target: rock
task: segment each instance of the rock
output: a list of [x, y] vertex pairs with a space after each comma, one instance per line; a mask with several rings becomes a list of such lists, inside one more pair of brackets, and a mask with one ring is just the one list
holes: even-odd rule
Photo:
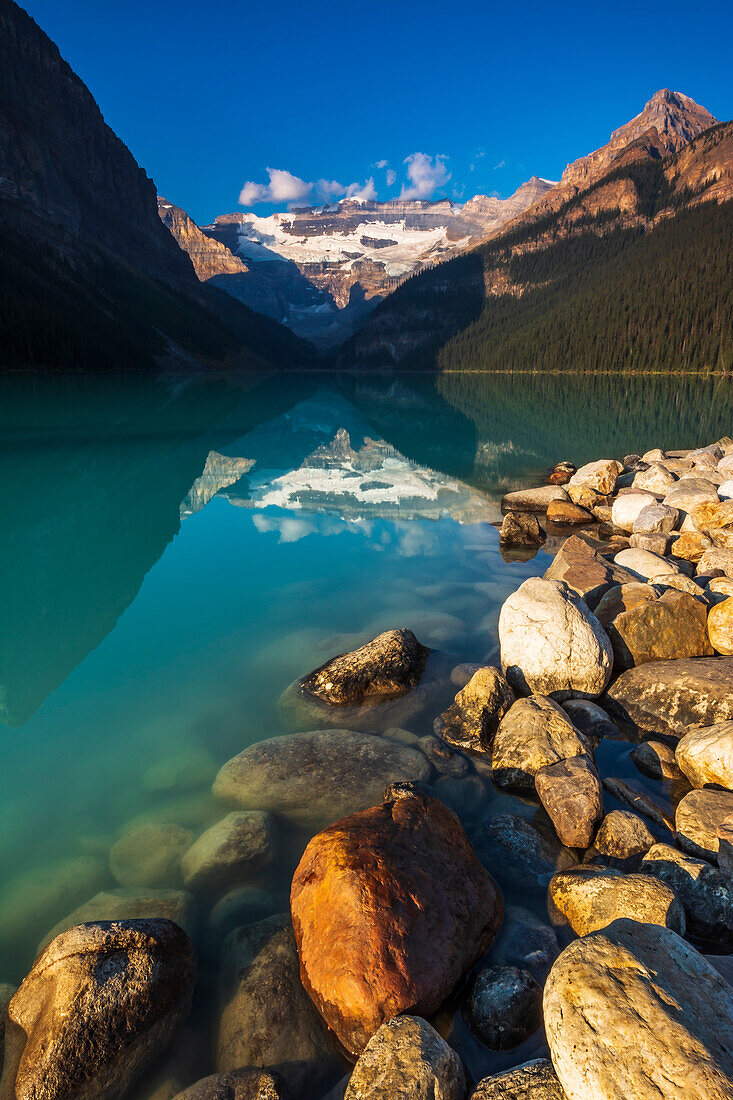
[[202, 1074], [207, 1071], [209, 1056], [208, 1044], [201, 1035], [185, 1024], [177, 1032], [173, 1040], [162, 1054], [157, 1057], [141, 1077], [130, 1095], [135, 1100], [176, 1100], [179, 1094], [201, 1078]]
[[424, 670], [429, 650], [420, 644], [411, 630], [398, 629], [384, 632], [357, 650], [333, 658], [298, 682], [298, 690], [333, 705], [355, 705], [403, 696], [417, 686]]
[[157, 1054], [167, 1045], [189, 1011], [194, 981], [193, 948], [183, 930], [166, 920], [132, 920], [79, 925], [58, 936], [42, 953], [10, 1002], [6, 1035], [5, 1062], [1, 1096], [43, 1100], [119, 1100]]
[[662, 495], [668, 492], [678, 479], [665, 466], [658, 462], [653, 462], [644, 470], [637, 473], [632, 483], [634, 489]]
[[705, 861], [688, 855], [669, 845], [659, 843], [654, 845], [642, 859], [642, 869], [645, 874], [653, 875], [670, 886], [685, 908], [687, 931], [688, 935], [714, 946], [715, 951], [733, 951], [733, 880], [718, 868]]
[[523, 1042], [538, 1029], [542, 1020], [542, 990], [530, 972], [513, 966], [481, 968], [472, 978], [464, 1013], [469, 1026], [478, 1039], [492, 1050], [500, 1051], [512, 1049]]
[[614, 586], [638, 580], [633, 574], [608, 561], [595, 551], [579, 536], [573, 535], [565, 541], [544, 575], [544, 580], [562, 581], [583, 598], [592, 610], [608, 590]]
[[562, 708], [567, 714], [574, 726], [593, 748], [605, 738], [616, 738], [620, 735], [618, 728], [602, 708], [596, 703], [590, 700], [580, 699], [569, 699], [562, 702]]
[[707, 625], [710, 641], [713, 647], [719, 654], [728, 656], [733, 655], [733, 600], [725, 598], [711, 608], [708, 617]]
[[718, 495], [721, 500], [725, 501], [733, 498], [733, 479], [727, 479], [718, 488]]
[[720, 459], [717, 465], [717, 471], [727, 477], [733, 476], [733, 456], [729, 454]]
[[500, 721], [515, 701], [515, 695], [502, 673], [494, 667], [482, 667], [472, 677], [463, 689], [458, 692], [452, 705], [435, 720], [434, 729], [437, 736], [441, 737], [450, 744], [480, 752], [489, 750]]
[[690, 594], [698, 600], [705, 601], [705, 594], [703, 589], [700, 584], [681, 573], [668, 573], [654, 578], [653, 585], [655, 589], [672, 589]]
[[712, 576], [707, 585], [708, 591], [720, 594], [727, 597], [733, 596], [733, 579], [723, 576]]
[[659, 924], [685, 935], [685, 912], [671, 887], [647, 874], [624, 874], [610, 867], [584, 866], [570, 869], [554, 876], [548, 887], [548, 914], [555, 925], [567, 925], [579, 936], [585, 936], [608, 926], [618, 919], [629, 918], [647, 924]]
[[214, 782], [214, 793], [220, 800], [251, 809], [270, 810], [306, 827], [319, 827], [354, 811], [368, 807], [380, 799], [384, 787], [393, 782], [425, 781], [430, 777], [431, 767], [423, 753], [391, 739], [344, 730], [325, 730], [282, 736], [255, 743], [223, 766]]
[[529, 910], [522, 907], [509, 905], [505, 909], [505, 921], [485, 957], [486, 964], [495, 967], [517, 967], [530, 972], [539, 983], [543, 984], [553, 962], [560, 952], [560, 947], [554, 929]]
[[733, 720], [704, 727], [693, 729], [679, 740], [675, 753], [676, 762], [693, 787], [718, 786], [733, 791]]
[[545, 541], [546, 535], [538, 520], [536, 515], [530, 512], [509, 512], [504, 518], [499, 533], [499, 540], [501, 545], [516, 545], [533, 547], [542, 545]]
[[687, 593], [668, 590], [659, 599], [642, 604], [620, 614], [605, 627], [613, 648], [615, 668], [624, 670], [650, 662], [680, 658], [713, 656], [713, 651], [707, 632], [707, 610], [704, 604]]
[[553, 1064], [562, 1085], [571, 1100], [690, 1100], [729, 1100], [733, 1092], [733, 1002], [729, 987], [703, 958], [670, 929], [625, 920], [570, 944], [554, 965], [545, 988], [544, 1001], [545, 1028]]
[[503, 604], [499, 618], [499, 632], [502, 666], [511, 686], [525, 694], [540, 693], [560, 700], [572, 696], [596, 697], [602, 692], [610, 679], [612, 664], [612, 649], [603, 628], [582, 599], [563, 582], [529, 578]]
[[491, 764], [494, 783], [500, 787], [533, 790], [535, 777], [542, 768], [575, 757], [587, 755], [588, 746], [561, 707], [545, 696], [536, 695], [516, 701], [501, 722], [493, 743]]
[[632, 529], [634, 534], [661, 534], [668, 535], [677, 527], [679, 520], [679, 514], [676, 509], [656, 502], [642, 508], [635, 518]]
[[186, 887], [196, 891], [218, 890], [232, 885], [260, 872], [274, 860], [276, 835], [274, 818], [270, 814], [254, 810], [231, 813], [201, 835], [182, 857], [181, 866]]
[[603, 787], [614, 797], [631, 806], [639, 813], [649, 818], [662, 828], [674, 833], [674, 822], [670, 807], [661, 805], [658, 801], [636, 785], [614, 777], [603, 777]]
[[656, 839], [640, 816], [625, 810], [612, 810], [604, 818], [594, 840], [594, 848], [601, 856], [623, 863], [643, 855], [656, 843]]
[[720, 823], [717, 830], [718, 844], [718, 849], [717, 858], [718, 866], [728, 877], [733, 876], [733, 816], [729, 816]]
[[670, 549], [676, 558], [695, 563], [699, 562], [706, 551], [712, 547], [712, 542], [707, 536], [695, 531], [681, 533], [672, 543]]
[[587, 509], [569, 501], [552, 501], [548, 504], [547, 513], [547, 521], [559, 525], [582, 525], [594, 522], [593, 516]]
[[650, 584], [638, 581], [616, 586], [607, 591], [596, 608], [595, 614], [601, 624], [605, 628], [619, 616], [626, 612], [658, 599], [660, 594], [658, 590]]
[[702, 574], [710, 572], [716, 569], [722, 570], [723, 575], [733, 579], [733, 549], [729, 549], [714, 547], [705, 550], [698, 562], [697, 569], [698, 574]]
[[563, 485], [567, 483], [576, 471], [575, 465], [568, 461], [561, 461], [554, 466], [549, 472], [547, 478], [548, 483], [558, 485]]
[[641, 461], [647, 464], [655, 462], [664, 462], [666, 458], [665, 452], [658, 448], [654, 448], [644, 453], [641, 457]]
[[560, 841], [567, 847], [586, 848], [590, 845], [603, 814], [603, 792], [597, 772], [588, 758], [584, 756], [577, 756], [542, 768], [535, 774], [535, 785], [537, 793], [555, 827]]
[[568, 1100], [550, 1062], [545, 1059], [536, 1059], [493, 1076], [482, 1079], [471, 1094], [470, 1100]]
[[6, 882], [0, 897], [0, 946], [12, 958], [15, 953], [25, 955], [30, 947], [42, 937], [59, 918], [84, 902], [100, 890], [109, 880], [109, 874], [101, 860], [84, 854], [35, 867]]
[[279, 1075], [257, 1069], [242, 1069], [237, 1071], [211, 1075], [184, 1090], [173, 1100], [286, 1100], [287, 1096], [283, 1080]]
[[636, 766], [643, 774], [652, 779], [678, 781], [681, 777], [681, 772], [676, 762], [674, 750], [660, 742], [651, 741], [643, 742], [631, 750], [630, 757]]
[[465, 687], [472, 677], [480, 668], [485, 667], [479, 664], [471, 663], [462, 663], [457, 665], [451, 670], [450, 677], [450, 682], [459, 689]]
[[592, 462], [580, 467], [568, 483], [573, 486], [585, 486], [592, 489], [601, 494], [613, 494], [618, 476], [623, 471], [623, 466], [615, 460], [604, 459]]
[[569, 500], [568, 496], [564, 489], [559, 486], [548, 485], [537, 488], [532, 488], [508, 493], [502, 498], [501, 505], [502, 513], [513, 512], [545, 513], [551, 500]]
[[76, 909], [52, 928], [40, 943], [38, 952], [45, 950], [49, 943], [62, 933], [77, 925], [93, 922], [162, 918], [177, 924], [192, 938], [195, 927], [195, 911], [192, 895], [183, 890], [161, 889], [148, 891], [133, 887], [107, 890], [100, 892]]
[[643, 534], [635, 533], [630, 536], [629, 545], [631, 549], [640, 549], [654, 554], [660, 557], [664, 557], [668, 551], [670, 540], [668, 536], [659, 533], [651, 534]]
[[255, 923], [282, 912], [285, 900], [267, 890], [252, 886], [242, 886], [231, 890], [222, 897], [210, 911], [207, 921], [208, 930], [216, 940], [221, 941], [232, 931], [240, 926]]
[[612, 507], [612, 521], [615, 527], [627, 532], [632, 532], [636, 521], [641, 511], [649, 506], [657, 503], [656, 498], [652, 493], [633, 490], [619, 495], [615, 500]]
[[325, 1028], [301, 984], [297, 951], [289, 916], [280, 915], [234, 930], [226, 939], [222, 949], [220, 987], [220, 1010], [216, 1043], [216, 1068], [218, 1072], [230, 1072], [246, 1067], [280, 1073], [294, 1096], [316, 1094], [341, 1075], [340, 1065]]
[[642, 734], [654, 735], [665, 734], [681, 737], [692, 726], [708, 726], [720, 721], [733, 719], [733, 657], [713, 657], [709, 658], [687, 658], [649, 663], [624, 672], [607, 691], [603, 704], [614, 719]]
[[677, 805], [675, 816], [675, 822], [679, 844], [686, 851], [695, 856], [716, 862], [718, 849], [718, 826], [733, 813], [733, 792], [706, 789], [692, 791], [683, 797]]
[[543, 892], [553, 874], [577, 863], [577, 855], [562, 846], [552, 830], [541, 831], [535, 824], [515, 814], [505, 813], [488, 818], [476, 836], [476, 848], [482, 861], [503, 887], [524, 892]]
[[347, 817], [312, 838], [295, 872], [291, 890], [291, 907], [303, 981], [314, 1003], [347, 1052], [359, 1055], [382, 1022], [407, 1009], [428, 1016], [433, 1015], [492, 941], [502, 921], [502, 902], [494, 883], [479, 862], [457, 818], [436, 799], [407, 791], [400, 798]]
[[689, 513], [689, 519], [693, 528], [702, 533], [710, 535], [714, 531], [733, 528], [733, 501], [723, 501], [717, 500], [713, 502], [703, 502], [695, 506]]
[[181, 858], [193, 842], [193, 833], [175, 824], [150, 824], [132, 828], [117, 841], [110, 851], [110, 868], [114, 877], [121, 886], [165, 887], [173, 888], [182, 885]]
[[425, 1019], [412, 1015], [403, 1015], [383, 1023], [371, 1038], [357, 1062], [345, 1093], [345, 1100], [464, 1100], [467, 1094], [466, 1076], [460, 1058]]
[[615, 557], [616, 564], [626, 569], [642, 581], [652, 581], [658, 576], [680, 571], [665, 558], [647, 551], [635, 548], [629, 548], [618, 553]]
[[666, 493], [663, 499], [664, 504], [677, 510], [682, 519], [699, 505], [705, 503], [715, 503], [718, 499], [716, 488], [712, 484], [706, 485], [695, 484], [698, 479], [683, 478], [672, 488]]
[[164, 759], [148, 768], [142, 778], [143, 786], [149, 790], [160, 791], [171, 791], [194, 790], [198, 788], [210, 786], [216, 771], [216, 765], [212, 756], [207, 750], [198, 746], [191, 746], [185, 751]]
[[430, 734], [418, 740], [418, 746], [439, 774], [453, 778], [461, 778], [467, 775], [471, 766], [466, 756], [452, 747], [439, 737]]
[[7, 1018], [7, 1010], [10, 1002], [18, 987], [7, 983], [0, 983], [0, 1074], [2, 1073], [3, 1065], [5, 1034]]

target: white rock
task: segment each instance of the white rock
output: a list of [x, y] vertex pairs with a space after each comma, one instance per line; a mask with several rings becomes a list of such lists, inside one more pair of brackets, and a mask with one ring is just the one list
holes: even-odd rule
[[733, 578], [733, 550], [715, 547], [709, 547], [703, 554], [698, 563], [696, 573], [701, 574], [708, 573], [716, 569], [721, 569], [726, 577]]
[[706, 727], [694, 728], [680, 740], [675, 751], [676, 760], [680, 768], [694, 787], [699, 788], [709, 785], [718, 785], [733, 791], [733, 721], [725, 721]]
[[676, 509], [656, 502], [645, 507], [639, 512], [633, 525], [633, 533], [638, 534], [644, 534], [659, 533], [668, 534], [676, 528], [679, 520], [679, 514]]
[[678, 479], [660, 463], [651, 463], [647, 469], [636, 474], [632, 483], [633, 489], [644, 490], [657, 494], [665, 494]]
[[726, 500], [733, 499], [733, 479], [730, 479], [723, 482], [718, 488], [718, 497], [722, 500]]
[[671, 573], [678, 573], [681, 571], [664, 557], [639, 548], [631, 548], [618, 552], [614, 559], [615, 564], [619, 565], [635, 574], [644, 581], [649, 581], [659, 576], [667, 575]]
[[607, 635], [584, 601], [563, 582], [529, 578], [504, 602], [499, 619], [499, 632], [502, 666], [511, 684], [521, 692], [542, 694], [560, 700], [572, 695], [595, 697], [601, 694], [610, 679], [613, 660], [612, 648]]
[[634, 524], [640, 512], [648, 506], [657, 503], [655, 496], [648, 492], [635, 491], [617, 496], [612, 507], [612, 523], [622, 530], [629, 532], [633, 530]]
[[675, 508], [684, 515], [692, 511], [696, 505], [703, 503], [716, 503], [718, 499], [717, 488], [710, 483], [708, 488], [698, 488], [690, 485], [681, 479], [665, 496], [663, 502], [667, 506]]
[[654, 448], [644, 453], [641, 457], [642, 461], [647, 463], [660, 462], [664, 461], [666, 456], [662, 450], [658, 448]]
[[717, 471], [728, 478], [733, 477], [733, 454], [728, 454], [719, 461], [717, 465]]
[[569, 485], [574, 486], [582, 486], [590, 488], [603, 495], [607, 495], [613, 492], [618, 476], [623, 471], [623, 466], [615, 460], [608, 459], [591, 462], [579, 468], [570, 480]]

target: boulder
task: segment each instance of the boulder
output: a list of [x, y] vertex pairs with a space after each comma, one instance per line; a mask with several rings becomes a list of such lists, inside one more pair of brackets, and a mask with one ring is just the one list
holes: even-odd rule
[[544, 575], [544, 580], [562, 581], [585, 600], [589, 608], [593, 609], [605, 593], [614, 586], [637, 580], [634, 575], [604, 558], [579, 536], [573, 535], [565, 541]]
[[465, 1100], [468, 1089], [465, 1072], [460, 1058], [426, 1020], [414, 1015], [403, 1015], [383, 1023], [371, 1038], [357, 1061], [345, 1092], [345, 1100]]
[[724, 819], [719, 825], [717, 831], [718, 841], [718, 851], [717, 860], [719, 869], [729, 877], [733, 876], [733, 816]]
[[[598, 507], [609, 506], [612, 499], [611, 495], [598, 493], [598, 491], [588, 486], [567, 484], [566, 488], [570, 501], [574, 506], [587, 510], [594, 510]], [[548, 505], [548, 520], [550, 508]]]
[[378, 801], [385, 786], [392, 782], [425, 781], [430, 777], [431, 767], [423, 753], [392, 739], [345, 730], [337, 729], [286, 735], [255, 743], [223, 766], [214, 783], [214, 793], [220, 800], [249, 809], [269, 810], [305, 827], [318, 827], [354, 811], [368, 807]]
[[594, 522], [594, 517], [587, 509], [569, 501], [550, 501], [547, 510], [547, 521], [557, 525], [584, 525]]
[[585, 464], [576, 471], [568, 483], [573, 486], [585, 486], [592, 489], [601, 494], [609, 494], [614, 491], [619, 474], [624, 470], [622, 464], [612, 459], [602, 459]]
[[528, 512], [508, 512], [504, 518], [499, 533], [499, 540], [501, 545], [514, 545], [536, 547], [545, 543], [546, 535], [535, 514]]
[[719, 1100], [729, 1100], [733, 1092], [733, 1000], [729, 986], [703, 958], [671, 929], [624, 920], [569, 945], [552, 968], [544, 993], [545, 1028], [554, 1068], [570, 1100]]
[[286, 899], [260, 887], [250, 886], [239, 886], [227, 892], [220, 898], [210, 911], [207, 918], [207, 929], [216, 943], [220, 942], [232, 931], [240, 926], [255, 923], [282, 912], [286, 905]]
[[481, 1042], [492, 1050], [499, 1051], [509, 1050], [521, 1044], [538, 1029], [542, 1021], [542, 989], [529, 971], [512, 966], [482, 968], [472, 978], [464, 1011], [465, 1017], [471, 1030]]
[[688, 517], [693, 528], [701, 532], [706, 533], [717, 530], [733, 528], [733, 501], [725, 501], [717, 500], [713, 502], [704, 502], [697, 505], [693, 508]]
[[631, 548], [623, 550], [615, 556], [615, 563], [626, 569], [642, 581], [653, 581], [658, 576], [680, 571], [670, 561], [663, 557], [645, 550]]
[[470, 1096], [470, 1100], [568, 1100], [549, 1059], [536, 1059], [493, 1076], [481, 1079]]
[[110, 852], [110, 868], [114, 877], [121, 886], [134, 887], [162, 887], [173, 888], [182, 885], [181, 858], [193, 841], [193, 833], [176, 824], [144, 824], [129, 830], [115, 843]]
[[193, 945], [182, 929], [163, 919], [89, 923], [75, 927], [58, 936], [37, 959], [8, 1006], [4, 1070], [0, 1091], [3, 1098], [45, 1100], [119, 1100], [173, 1036], [189, 1012], [194, 982]]
[[562, 461], [557, 463], [548, 473], [547, 479], [548, 483], [556, 485], [563, 485], [567, 483], [576, 471], [575, 465], [568, 461]]
[[726, 597], [733, 596], [733, 579], [725, 576], [718, 576], [712, 575], [707, 585], [707, 590]]
[[614, 868], [595, 866], [581, 866], [556, 874], [548, 886], [548, 914], [555, 925], [568, 926], [580, 937], [607, 927], [618, 919], [629, 918], [648, 924], [659, 924], [685, 935], [685, 911], [671, 887], [647, 874], [623, 874]]
[[577, 855], [562, 845], [550, 827], [544, 828], [515, 814], [505, 813], [488, 818], [477, 833], [475, 842], [477, 851], [483, 863], [503, 887], [523, 892], [544, 893], [548, 883], [554, 874], [577, 863]]
[[283, 1080], [279, 1075], [257, 1069], [242, 1069], [237, 1071], [211, 1075], [190, 1086], [176, 1096], [173, 1100], [286, 1100], [287, 1095]]
[[693, 729], [679, 740], [675, 753], [676, 763], [694, 787], [717, 786], [733, 791], [733, 720]]
[[654, 578], [653, 585], [654, 589], [672, 589], [690, 594], [700, 601], [706, 601], [705, 593], [701, 584], [681, 573], [668, 573]]
[[633, 534], [658, 534], [669, 535], [677, 527], [679, 520], [679, 513], [675, 509], [656, 501], [643, 507], [636, 517], [632, 528]]
[[635, 522], [642, 510], [649, 506], [657, 503], [656, 496], [649, 492], [633, 490], [620, 494], [615, 500], [612, 507], [612, 521], [615, 527], [630, 533], [633, 531]]
[[493, 782], [498, 786], [530, 790], [534, 789], [535, 776], [544, 767], [587, 754], [588, 746], [561, 707], [544, 696], [535, 695], [516, 701], [502, 720], [494, 739], [491, 762]]
[[466, 776], [472, 768], [467, 757], [440, 737], [432, 735], [427, 735], [418, 740], [417, 745], [440, 775], [446, 776], [456, 779]]
[[500, 894], [474, 852], [457, 818], [438, 801], [407, 789], [393, 800], [343, 819], [311, 839], [292, 879], [291, 907], [304, 985], [320, 1013], [348, 1052], [358, 1055], [384, 1021], [407, 1009], [428, 1016], [433, 1015], [491, 943], [501, 923], [503, 910]]
[[649, 534], [637, 533], [632, 533], [629, 540], [629, 547], [633, 549], [640, 549], [655, 554], [656, 556], [663, 557], [667, 554], [669, 548], [670, 540], [669, 536], [658, 533]]
[[710, 609], [707, 624], [709, 639], [715, 651], [722, 655], [729, 656], [733, 655], [733, 600], [727, 597]]
[[623, 810], [613, 810], [606, 815], [597, 831], [592, 850], [609, 860], [621, 865], [635, 860], [643, 855], [656, 843], [656, 839], [642, 818], [632, 812]]
[[674, 750], [662, 742], [648, 741], [635, 746], [630, 753], [630, 757], [638, 769], [647, 777], [656, 780], [663, 780], [678, 781], [683, 777], [676, 760]]
[[494, 735], [501, 720], [515, 701], [514, 692], [501, 672], [493, 667], [483, 667], [476, 671], [469, 681], [455, 697], [453, 704], [435, 720], [434, 729], [437, 736], [441, 737], [450, 744], [480, 752], [490, 750]]
[[667, 844], [658, 843], [654, 845], [642, 859], [641, 868], [646, 875], [653, 875], [672, 888], [685, 909], [687, 934], [698, 940], [709, 944], [717, 951], [733, 951], [733, 879], [706, 861], [690, 856]]
[[628, 583], [616, 586], [607, 591], [597, 606], [594, 613], [605, 630], [619, 615], [659, 599], [660, 591], [650, 584], [638, 581]]
[[733, 479], [726, 479], [718, 488], [718, 495], [721, 500], [729, 500], [733, 498]]
[[598, 704], [590, 700], [573, 698], [563, 701], [562, 708], [566, 713], [575, 727], [591, 746], [595, 747], [605, 738], [615, 739], [619, 736], [618, 727]]
[[645, 470], [637, 472], [631, 485], [635, 490], [646, 491], [654, 494], [663, 495], [669, 491], [678, 479], [666, 467], [659, 462], [652, 462]]
[[254, 924], [236, 929], [225, 939], [222, 950], [219, 989], [219, 1015], [216, 1039], [216, 1068], [218, 1072], [233, 1072], [243, 1067], [256, 1068], [281, 1074], [294, 1096], [316, 1095], [341, 1075], [340, 1063], [326, 1029], [308, 997], [300, 980], [298, 955], [289, 916], [278, 915]]
[[605, 626], [613, 648], [615, 669], [623, 670], [655, 661], [691, 657], [704, 657], [714, 655], [707, 633], [707, 609], [703, 603], [687, 593], [668, 590], [658, 599], [638, 605], [618, 615]]
[[271, 814], [257, 810], [232, 812], [201, 835], [182, 857], [181, 866], [186, 887], [195, 891], [220, 890], [263, 871], [274, 859], [276, 838], [275, 821]]
[[424, 670], [429, 650], [420, 644], [411, 630], [397, 629], [384, 632], [356, 650], [335, 657], [300, 680], [297, 686], [299, 691], [332, 705], [357, 705], [403, 696], [417, 686]]
[[503, 604], [499, 618], [499, 633], [502, 667], [511, 685], [524, 694], [539, 693], [561, 699], [573, 696], [595, 697], [601, 694], [610, 679], [612, 664], [612, 650], [605, 632], [584, 601], [563, 582], [529, 578]]
[[670, 551], [677, 558], [694, 563], [698, 563], [706, 551], [712, 547], [712, 541], [707, 536], [696, 531], [687, 531], [680, 534], [671, 544]]
[[697, 570], [698, 574], [705, 574], [713, 571], [717, 569], [721, 570], [724, 576], [733, 578], [733, 549], [712, 547], [706, 550], [698, 561]]
[[677, 510], [683, 518], [700, 504], [707, 503], [714, 503], [718, 501], [716, 487], [710, 483], [704, 483], [694, 478], [683, 478], [667, 492], [663, 499], [664, 504]]
[[99, 892], [55, 925], [39, 944], [38, 952], [43, 951], [57, 936], [75, 926], [87, 923], [105, 921], [120, 921], [134, 919], [164, 918], [178, 925], [192, 938], [196, 923], [194, 900], [191, 894], [183, 890], [164, 889], [148, 890], [133, 887], [112, 889]]
[[568, 496], [564, 489], [556, 485], [547, 485], [542, 487], [526, 489], [508, 493], [501, 499], [501, 513], [516, 512], [525, 512], [542, 514], [546, 512], [548, 504], [554, 500], [569, 500]]
[[682, 798], [676, 808], [675, 819], [678, 841], [683, 849], [693, 855], [716, 862], [718, 847], [718, 828], [733, 812], [733, 792], [706, 789], [692, 791]]
[[684, 658], [648, 663], [624, 672], [608, 690], [602, 704], [619, 723], [642, 735], [672, 735], [680, 738], [691, 726], [708, 726], [720, 721], [733, 719], [733, 657], [712, 657], [708, 658]]
[[552, 927], [529, 910], [519, 906], [507, 905], [503, 924], [485, 957], [485, 962], [492, 967], [516, 967], [530, 972], [539, 983], [543, 984], [553, 962], [561, 951], [556, 934]]
[[594, 766], [587, 756], [576, 756], [542, 768], [535, 774], [535, 787], [541, 801], [554, 825], [560, 841], [567, 847], [586, 848], [590, 845], [603, 814], [603, 790]]

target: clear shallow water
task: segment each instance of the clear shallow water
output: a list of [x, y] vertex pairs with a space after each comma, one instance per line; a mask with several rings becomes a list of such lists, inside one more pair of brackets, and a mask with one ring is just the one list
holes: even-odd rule
[[[579, 462], [648, 448], [693, 446], [732, 432], [733, 393], [727, 380], [462, 375], [366, 379], [315, 375], [182, 384], [139, 379], [0, 379], [0, 482], [4, 512], [0, 529], [0, 704], [4, 741], [0, 802], [0, 982], [22, 979], [44, 934], [90, 896], [116, 884], [108, 871], [108, 849], [132, 821], [175, 822], [197, 833], [222, 815], [208, 792], [217, 767], [249, 744], [285, 731], [277, 700], [294, 678], [391, 626], [410, 626], [424, 643], [447, 654], [450, 662], [495, 660], [499, 605], [522, 580], [547, 569], [546, 552], [525, 563], [503, 561], [494, 525], [504, 491], [541, 481], [544, 469], [562, 457]], [[270, 875], [269, 887], [283, 894], [305, 837], [297, 836]], [[403, 723], [419, 735], [430, 732], [433, 714], [415, 713]], [[519, 808], [523, 804], [487, 789], [484, 806]], [[483, 1054], [466, 1040], [474, 1073], [484, 1072]], [[530, 1055], [520, 1050], [498, 1061], [509, 1065]]]

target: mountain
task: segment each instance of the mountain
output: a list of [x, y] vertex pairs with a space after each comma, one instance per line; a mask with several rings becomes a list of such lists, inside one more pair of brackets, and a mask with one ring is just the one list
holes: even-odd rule
[[[462, 205], [446, 200], [435, 201], [399, 200], [376, 202], [349, 199], [319, 207], [300, 208], [263, 217], [247, 212], [224, 215], [198, 230], [184, 212], [162, 200], [160, 207], [161, 218], [193, 260], [198, 276], [324, 348], [342, 343], [380, 301], [412, 273], [456, 255], [521, 213], [554, 185], [535, 176], [506, 200], [480, 195]], [[209, 254], [201, 238], [210, 238], [220, 249]], [[243, 270], [233, 270], [234, 263], [241, 263]]]
[[181, 250], [158, 217], [155, 186], [107, 124], [90, 92], [60, 55], [56, 46], [14, 0], [0, 0], [0, 324], [3, 334], [0, 370], [31, 366], [56, 369], [152, 369], [158, 363], [238, 362], [255, 366], [307, 357], [308, 349], [267, 320], [241, 306], [234, 317], [229, 299], [219, 308], [220, 295], [199, 283], [189, 257]]
[[[615, 146], [606, 168], [588, 167], [585, 186], [558, 184], [570, 197], [553, 201], [553, 190], [483, 244], [459, 257], [410, 279], [383, 303], [338, 354], [341, 367], [406, 367], [496, 370], [727, 370], [733, 368], [733, 253], [733, 122], [699, 129], [708, 114], [686, 97], [661, 91], [649, 103], [669, 110], [661, 133], [654, 125], [637, 136], [639, 120], [629, 124], [627, 145]], [[566, 178], [579, 178], [581, 169], [571, 165]], [[684, 144], [685, 135], [695, 129], [698, 134]], [[596, 167], [604, 159], [594, 154]]]

